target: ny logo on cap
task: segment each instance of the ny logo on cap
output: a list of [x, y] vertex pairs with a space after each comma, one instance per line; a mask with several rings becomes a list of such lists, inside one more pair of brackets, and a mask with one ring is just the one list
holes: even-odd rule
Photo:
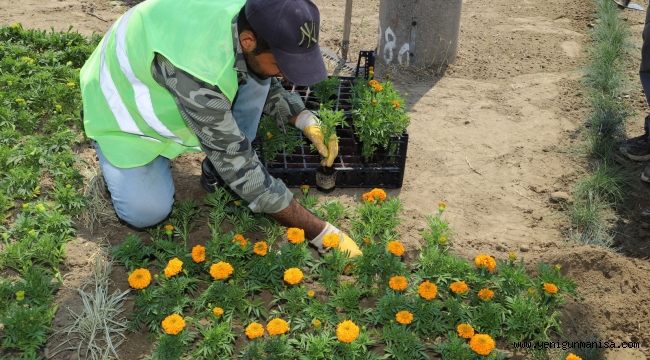
[[318, 43], [317, 30], [316, 26], [314, 22], [305, 22], [300, 28], [301, 38], [300, 43], [299, 41], [298, 46], [302, 47], [304, 44], [308, 48], [312, 47]]

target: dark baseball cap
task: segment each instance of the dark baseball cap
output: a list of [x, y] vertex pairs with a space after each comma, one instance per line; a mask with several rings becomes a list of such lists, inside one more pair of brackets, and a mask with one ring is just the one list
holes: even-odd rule
[[319, 9], [311, 0], [247, 0], [245, 10], [246, 18], [255, 32], [268, 43], [281, 71], [289, 81], [297, 85], [312, 85], [327, 78], [327, 72], [323, 61], [318, 43], [320, 23]]

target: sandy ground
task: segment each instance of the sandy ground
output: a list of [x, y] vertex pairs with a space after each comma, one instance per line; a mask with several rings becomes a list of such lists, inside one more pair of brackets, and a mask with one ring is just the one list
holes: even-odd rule
[[[508, 251], [515, 251], [533, 267], [539, 261], [561, 264], [563, 271], [579, 285], [579, 296], [568, 304], [564, 312], [564, 334], [560, 340], [587, 340], [593, 336], [612, 341], [641, 341], [643, 350], [621, 349], [608, 353], [608, 359], [645, 359], [650, 353], [650, 272], [648, 244], [637, 231], [639, 220], [631, 213], [620, 216], [629, 230], [616, 240], [627, 256], [610, 250], [567, 243], [568, 222], [561, 207], [550, 202], [549, 195], [555, 191], [569, 191], [572, 185], [585, 171], [580, 130], [589, 110], [580, 86], [581, 69], [587, 60], [585, 50], [594, 9], [591, 1], [549, 1], [464, 0], [458, 58], [442, 77], [418, 73], [395, 76], [396, 86], [406, 94], [412, 120], [404, 188], [390, 193], [401, 198], [405, 208], [402, 227], [403, 239], [412, 250], [418, 247], [419, 232], [425, 225], [424, 217], [435, 211], [439, 199], [449, 204], [448, 218], [454, 231], [454, 252], [469, 258], [480, 252], [488, 252], [504, 258]], [[100, 0], [27, 0], [19, 2], [0, 0], [0, 23], [22, 22], [24, 26], [65, 30], [70, 26], [85, 34], [104, 32], [125, 8], [123, 3]], [[129, 230], [109, 221], [93, 236], [83, 233], [70, 248], [66, 267], [66, 288], [58, 296], [63, 309], [79, 307], [74, 290], [92, 263], [89, 255], [97, 251], [96, 243], [105, 239], [112, 243], [120, 241]], [[351, 53], [376, 47], [378, 0], [364, 0], [355, 2]], [[322, 12], [321, 43], [335, 50], [342, 30], [343, 0], [316, 0]], [[203, 194], [198, 185], [200, 156], [182, 158], [174, 164], [178, 198], [201, 198]], [[125, 359], [136, 359], [148, 352], [149, 344], [143, 335], [130, 336], [122, 354]], [[639, 13], [625, 14], [633, 33], [635, 50], [639, 48], [643, 16]], [[643, 96], [637, 81], [631, 81], [629, 99], [639, 111], [643, 111]], [[360, 194], [360, 190], [338, 190], [329, 196], [349, 203]], [[124, 270], [118, 267], [115, 273], [116, 287], [126, 288]], [[63, 310], [57, 316], [57, 327], [69, 320]], [[636, 184], [634, 192], [643, 193], [645, 189]], [[92, 153], [82, 154], [92, 163]]]

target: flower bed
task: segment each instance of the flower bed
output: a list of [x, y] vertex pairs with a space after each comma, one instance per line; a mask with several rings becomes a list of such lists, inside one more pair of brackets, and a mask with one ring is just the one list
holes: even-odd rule
[[[387, 357], [399, 359], [429, 359], [437, 354], [444, 359], [496, 359], [504, 357], [496, 346], [505, 347], [513, 341], [547, 341], [559, 329], [558, 310], [565, 296], [574, 293], [574, 284], [562, 276], [557, 266], [540, 265], [536, 276], [528, 276], [521, 261], [512, 254], [505, 260], [482, 253], [470, 263], [449, 253], [451, 233], [444, 218], [446, 207], [441, 203], [437, 213], [428, 219], [428, 229], [422, 233], [424, 245], [416, 259], [411, 264], [404, 261], [405, 249], [396, 230], [399, 220], [400, 202], [377, 188], [363, 195], [360, 203], [353, 211], [349, 229], [353, 239], [362, 239], [363, 256], [350, 260], [336, 248], [339, 238], [335, 235], [329, 236], [324, 244], [328, 251], [321, 257], [310, 251], [302, 230], [297, 228], [285, 229], [264, 217], [253, 214], [244, 206], [234, 204], [234, 199], [224, 190], [208, 196], [210, 237], [201, 239], [188, 239], [182, 229], [190, 229], [195, 219], [177, 211], [174, 216], [175, 227], [152, 232], [150, 242], [131, 234], [113, 253], [129, 269], [129, 281], [135, 292], [135, 308], [131, 319], [133, 327], [147, 327], [157, 340], [153, 357], [173, 359], [189, 356], [194, 359], [228, 358], [234, 356], [244, 359], [377, 359]], [[340, 225], [346, 211], [336, 202], [318, 203], [307, 187], [302, 188], [301, 202], [319, 215]]]

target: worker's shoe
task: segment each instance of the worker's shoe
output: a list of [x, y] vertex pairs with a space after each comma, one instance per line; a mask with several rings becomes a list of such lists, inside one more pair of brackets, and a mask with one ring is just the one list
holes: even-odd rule
[[201, 180], [200, 181], [202, 186], [207, 192], [211, 193], [215, 191], [216, 187], [223, 187], [225, 184], [224, 180], [220, 177], [210, 160], [207, 157], [203, 159], [201, 168], [202, 168]]
[[624, 142], [621, 145], [619, 149], [625, 156], [632, 160], [637, 161], [646, 161], [650, 160], [650, 114], [645, 119], [644, 130], [645, 128], [645, 133], [642, 135], [628, 140]]

